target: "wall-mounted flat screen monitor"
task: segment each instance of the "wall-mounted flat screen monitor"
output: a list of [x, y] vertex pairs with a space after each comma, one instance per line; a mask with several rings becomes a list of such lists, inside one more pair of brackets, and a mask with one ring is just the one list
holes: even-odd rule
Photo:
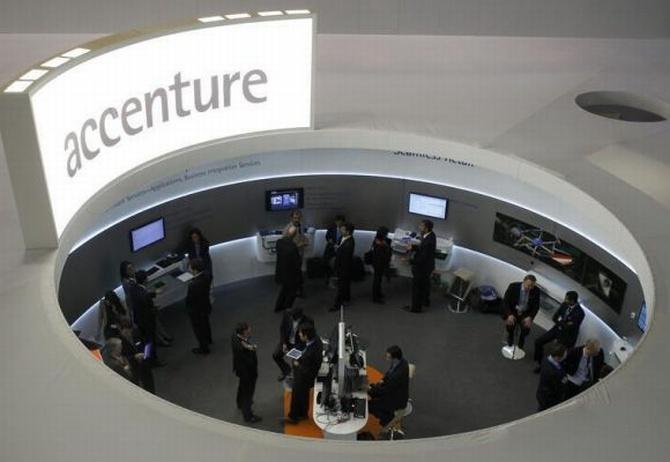
[[136, 252], [150, 245], [165, 239], [164, 219], [163, 217], [139, 227], [135, 228], [130, 231], [131, 252]]
[[409, 213], [441, 219], [446, 219], [448, 204], [448, 199], [414, 193], [410, 193], [409, 198]]
[[285, 211], [304, 208], [304, 192], [303, 188], [292, 188], [294, 189], [274, 190], [266, 191], [266, 211]]
[[646, 302], [643, 301], [638, 315], [637, 324], [639, 328], [642, 332], [645, 332], [647, 328], [647, 309]]

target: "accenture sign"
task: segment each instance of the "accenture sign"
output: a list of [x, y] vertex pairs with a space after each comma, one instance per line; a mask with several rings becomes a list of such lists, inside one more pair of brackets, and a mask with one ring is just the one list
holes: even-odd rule
[[122, 175], [147, 162], [169, 153], [194, 145], [223, 138], [258, 132], [311, 127], [313, 17], [303, 17], [218, 25], [173, 33], [124, 46], [93, 57], [61, 73], [34, 90], [30, 96], [38, 143], [57, 235], [59, 236], [76, 211], [100, 189]]

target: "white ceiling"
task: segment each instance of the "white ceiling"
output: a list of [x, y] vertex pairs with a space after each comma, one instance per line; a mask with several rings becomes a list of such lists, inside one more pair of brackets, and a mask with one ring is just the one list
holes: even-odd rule
[[319, 33], [338, 34], [388, 34], [580, 37], [658, 38], [670, 36], [670, 3], [666, 0], [376, 0], [67, 0], [2, 0], [0, 11], [0, 33], [39, 33], [114, 32], [187, 18], [222, 13], [294, 8], [308, 8], [319, 14]]

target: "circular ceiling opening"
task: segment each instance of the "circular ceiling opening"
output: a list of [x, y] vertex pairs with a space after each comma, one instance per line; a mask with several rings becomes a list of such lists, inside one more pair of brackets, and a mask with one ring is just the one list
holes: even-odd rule
[[659, 100], [645, 97], [626, 92], [604, 91], [594, 91], [580, 94], [575, 98], [575, 102], [579, 107], [588, 112], [599, 116], [611, 119], [629, 122], [661, 122], [667, 120], [670, 113], [667, 103]]

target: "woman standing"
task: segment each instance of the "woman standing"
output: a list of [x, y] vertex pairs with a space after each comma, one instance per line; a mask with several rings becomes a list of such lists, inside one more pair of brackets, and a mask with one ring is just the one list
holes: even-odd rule
[[391, 240], [387, 237], [389, 231], [387, 227], [381, 226], [377, 231], [372, 247], [372, 264], [374, 272], [373, 281], [373, 303], [384, 304], [385, 298], [381, 289], [381, 284], [382, 278], [387, 272], [389, 268], [392, 253], [391, 246]]

